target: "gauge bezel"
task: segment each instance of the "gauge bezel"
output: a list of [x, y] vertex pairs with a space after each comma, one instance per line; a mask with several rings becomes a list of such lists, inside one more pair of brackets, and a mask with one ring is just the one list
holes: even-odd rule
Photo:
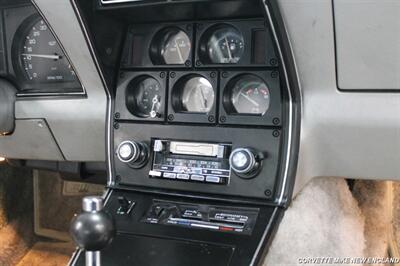
[[[152, 39], [149, 50], [149, 54], [150, 58], [154, 65], [171, 66], [189, 66], [191, 65], [192, 57], [192, 53], [193, 47], [192, 40], [190, 36], [186, 31], [179, 27], [175, 26], [168, 26], [170, 27], [165, 27], [159, 30], [152, 38]], [[165, 41], [168, 34], [172, 32], [172, 31], [185, 33], [191, 45], [188, 57], [183, 64], [167, 64], [161, 54], [161, 46]]]
[[271, 105], [271, 99], [269, 99], [268, 106], [265, 112], [261, 113], [242, 113], [236, 110], [236, 108], [233, 102], [232, 101], [233, 93], [233, 89], [236, 88], [238, 82], [248, 77], [252, 77], [265, 84], [268, 90], [269, 95], [270, 94], [270, 90], [268, 84], [261, 78], [256, 75], [252, 74], [241, 74], [236, 76], [229, 80], [226, 86], [227, 89], [224, 90], [222, 98], [223, 98], [223, 104], [224, 108], [228, 114], [235, 115], [256, 116], [261, 117], [267, 113], [268, 112]]
[[[276, 54], [274, 44], [271, 38], [270, 29], [265, 25], [265, 21], [257, 19], [255, 20], [238, 20], [218, 22], [201, 22], [196, 24], [196, 35], [195, 64], [196, 68], [221, 67], [229, 67], [233, 68], [246, 67], [277, 67], [279, 64]], [[236, 63], [228, 63], [216, 64], [211, 62], [208, 58], [207, 44], [210, 37], [214, 32], [214, 31], [222, 27], [231, 27], [240, 32], [244, 40], [244, 51], [240, 60]], [[260, 63], [255, 63], [255, 52], [258, 44], [255, 41], [255, 31], [265, 31], [264, 38], [265, 46], [264, 48], [266, 52], [265, 59]]]
[[150, 114], [146, 114], [142, 113], [139, 109], [138, 100], [138, 95], [139, 97], [141, 91], [138, 90], [138, 85], [146, 80], [151, 80], [157, 82], [157, 86], [158, 84], [160, 88], [161, 104], [161, 109], [159, 110], [162, 110], [164, 106], [163, 102], [164, 98], [164, 96], [162, 92], [162, 86], [160, 82], [156, 79], [151, 76], [147, 75], [144, 75], [136, 77], [130, 81], [126, 87], [125, 92], [125, 103], [126, 107], [131, 114], [137, 117], [142, 118], [151, 118]]
[[[219, 123], [222, 124], [249, 125], [270, 126], [280, 126], [282, 123], [282, 98], [278, 71], [223, 71], [220, 76], [220, 86], [223, 91], [219, 101]], [[270, 102], [268, 110], [263, 115], [259, 114], [237, 113], [233, 106], [231, 99], [232, 90], [240, 79], [249, 75], [254, 76], [264, 82], [268, 86], [270, 97]]]
[[[159, 23], [155, 24], [144, 24], [139, 27], [135, 26], [130, 26], [127, 33], [126, 39], [122, 53], [121, 68], [126, 69], [146, 68], [147, 69], [156, 67], [162, 69], [174, 67], [174, 68], [185, 69], [193, 66], [194, 48], [195, 47], [193, 34], [193, 23]], [[172, 28], [185, 32], [189, 38], [191, 43], [191, 49], [189, 58], [185, 64], [180, 64], [176, 65], [170, 64], [162, 64], [162, 62], [152, 57], [157, 57], [157, 48], [154, 47], [155, 40], [159, 38], [158, 34], [163, 31]], [[135, 40], [140, 43], [138, 51], [135, 51]], [[139, 53], [141, 58], [133, 58], [135, 53]]]
[[[140, 72], [124, 71], [120, 73], [120, 78], [118, 84], [118, 88], [115, 100], [115, 109], [114, 118], [117, 120], [148, 121], [151, 122], [163, 122], [166, 117], [166, 86], [167, 72], [146, 72]], [[145, 117], [136, 115], [129, 110], [126, 104], [126, 94], [129, 84], [139, 80], [144, 78], [142, 77], [149, 77], [153, 78], [158, 81], [161, 87], [160, 93], [161, 101], [160, 116], [155, 118], [149, 117]]]
[[[175, 123], [173, 122], [182, 123], [196, 123], [215, 124], [217, 119], [216, 114], [217, 107], [218, 103], [218, 86], [217, 88], [218, 72], [216, 71], [198, 71], [194, 72], [180, 71], [171, 71], [169, 77], [168, 107], [168, 122]], [[200, 113], [184, 111], [182, 107], [181, 101], [181, 97], [180, 92], [183, 90], [182, 85], [184, 85], [186, 81], [194, 77], [202, 77], [207, 79], [211, 83], [214, 93], [214, 103], [212, 107], [209, 112], [205, 113]]]
[[43, 20], [47, 23], [48, 29], [54, 37], [57, 42], [57, 44], [63, 52], [66, 60], [67, 60], [76, 73], [75, 69], [69, 58], [66, 54], [64, 49], [48, 24], [39, 14], [35, 13], [24, 19], [24, 20], [19, 26], [14, 35], [11, 48], [11, 60], [13, 69], [19, 89], [18, 96], [31, 96], [72, 95], [85, 95], [85, 92], [77, 74], [76, 75], [76, 81], [64, 81], [42, 82], [31, 82], [28, 78], [26, 73], [24, 70], [22, 57], [20, 56], [23, 49], [25, 38], [28, 35], [32, 28], [38, 21]]
[[[220, 23], [222, 24], [217, 24], [210, 27], [203, 33], [200, 39], [199, 46], [198, 48], [199, 52], [200, 59], [204, 64], [217, 65], [229, 66], [232, 65], [240, 64], [243, 58], [246, 54], [245, 52], [248, 48], [247, 47], [247, 43], [243, 34], [239, 29], [232, 25], [225, 23]], [[242, 38], [243, 44], [243, 50], [238, 62], [232, 63], [219, 63], [213, 62], [212, 58], [210, 58], [210, 55], [208, 50], [210, 41], [210, 40], [214, 34], [215, 35], [218, 30], [226, 30], [226, 31], [230, 30], [238, 34], [238, 36]]]

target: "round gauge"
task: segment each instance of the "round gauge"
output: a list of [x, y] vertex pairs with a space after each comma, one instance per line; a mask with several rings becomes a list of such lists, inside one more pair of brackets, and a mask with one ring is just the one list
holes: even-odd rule
[[186, 63], [189, 59], [191, 50], [191, 41], [188, 35], [183, 31], [178, 28], [166, 28], [155, 35], [150, 50], [150, 54], [154, 64], [169, 65], [182, 65]]
[[214, 104], [215, 98], [215, 94], [214, 89], [210, 81], [201, 76], [195, 75], [183, 79], [182, 81], [177, 83], [178, 87], [174, 89], [179, 95], [175, 94], [175, 98], [178, 98], [179, 100], [180, 111], [183, 111], [197, 113], [205, 113], [209, 112], [212, 108]]
[[227, 86], [232, 88], [231, 92], [228, 99], [230, 103], [234, 110], [234, 113], [246, 114], [263, 115], [266, 113], [269, 108], [270, 104], [270, 92], [268, 87], [265, 82], [256, 76], [252, 75], [244, 75], [234, 80], [232, 86]]
[[54, 36], [44, 21], [44, 20], [37, 16], [35, 16], [28, 19], [21, 27], [16, 36], [18, 36], [17, 47], [13, 46], [13, 50], [18, 53], [14, 57], [14, 63], [17, 63], [17, 71], [24, 74], [27, 80], [31, 82], [47, 83], [58, 82], [69, 82], [76, 81], [75, 73], [73, 69]]
[[242, 56], [245, 48], [244, 39], [242, 34], [238, 30], [231, 26], [222, 26], [217, 28], [213, 31], [208, 39], [206, 47], [208, 58], [211, 63], [218, 64], [234, 64], [238, 63]]
[[133, 115], [144, 118], [150, 117], [152, 118], [156, 118], [161, 116], [162, 99], [163, 92], [162, 91], [161, 84], [155, 79], [149, 76], [144, 76], [133, 79], [129, 84], [127, 88], [126, 95], [126, 105], [128, 109]]

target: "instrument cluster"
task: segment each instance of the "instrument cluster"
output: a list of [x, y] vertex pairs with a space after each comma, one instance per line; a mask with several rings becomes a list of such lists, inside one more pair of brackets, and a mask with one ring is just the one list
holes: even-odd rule
[[129, 31], [122, 58], [120, 78], [116, 98], [116, 119], [173, 123], [232, 124], [271, 126], [281, 126], [281, 96], [277, 61], [268, 30], [262, 20], [248, 21], [193, 23], [174, 25], [144, 25], [132, 27]]

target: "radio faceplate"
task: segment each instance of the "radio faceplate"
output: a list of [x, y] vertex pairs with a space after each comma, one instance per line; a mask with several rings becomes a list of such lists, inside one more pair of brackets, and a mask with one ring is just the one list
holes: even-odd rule
[[192, 142], [165, 140], [156, 139], [152, 141], [153, 153], [153, 158], [152, 167], [149, 173], [150, 177], [193, 182], [203, 182], [215, 184], [229, 184], [231, 172], [229, 162], [229, 158], [231, 150], [231, 144]]
[[[274, 198], [279, 166], [281, 139], [282, 135], [280, 129], [255, 128], [249, 133], [248, 128], [213, 127], [181, 125], [145, 124], [138, 125], [127, 122], [120, 122], [118, 128], [114, 132], [114, 151], [118, 150], [119, 145], [125, 141], [139, 142], [148, 147], [149, 154], [147, 163], [139, 168], [123, 162], [118, 159], [117, 153], [114, 153], [114, 173], [116, 177], [116, 186], [128, 187], [133, 186], [180, 191], [256, 198], [269, 199]], [[230, 154], [239, 148], [246, 148], [257, 151], [264, 156], [262, 160], [262, 165], [256, 175], [245, 178], [236, 173], [228, 164]], [[190, 180], [192, 174], [200, 168], [204, 177], [204, 181]], [[215, 184], [210, 176], [207, 183], [205, 175], [224, 177], [224, 182]], [[188, 165], [191, 172], [183, 174], [189, 174], [189, 181], [186, 176], [181, 176], [177, 179], [177, 174], [182, 170], [181, 165], [185, 170]], [[187, 154], [188, 143], [190, 149], [194, 149], [197, 154], [201, 152], [202, 156], [195, 156]], [[218, 149], [223, 149], [219, 146], [224, 146], [224, 154], [222, 158], [218, 158]], [[164, 172], [176, 174], [175, 178], [164, 178]], [[211, 161], [216, 164], [215, 169], [207, 169]], [[208, 174], [208, 170], [214, 171], [221, 170], [223, 173], [213, 172]], [[163, 152], [159, 151], [159, 144], [163, 144]], [[171, 169], [163, 160], [173, 165]], [[156, 140], [167, 141], [163, 143], [158, 142], [154, 145]], [[167, 169], [160, 169], [163, 165]], [[216, 156], [203, 156], [208, 154]], [[202, 165], [202, 161], [208, 162]], [[171, 141], [173, 144], [171, 150]]]

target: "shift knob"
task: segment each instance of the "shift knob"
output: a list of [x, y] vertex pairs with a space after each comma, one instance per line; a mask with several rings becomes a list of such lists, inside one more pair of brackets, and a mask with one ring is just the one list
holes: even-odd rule
[[99, 251], [103, 249], [111, 243], [115, 235], [115, 224], [112, 216], [103, 211], [103, 201], [101, 197], [85, 197], [82, 202], [83, 212], [80, 214], [74, 217], [71, 223], [70, 232], [72, 238], [78, 247], [86, 251]]

